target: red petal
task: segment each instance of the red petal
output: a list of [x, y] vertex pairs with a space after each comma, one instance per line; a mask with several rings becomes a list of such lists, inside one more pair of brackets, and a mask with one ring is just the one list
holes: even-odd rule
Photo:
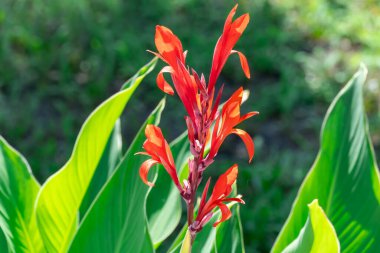
[[139, 172], [139, 174], [143, 182], [149, 186], [153, 186], [155, 185], [151, 182], [149, 182], [147, 178], [148, 174], [149, 171], [152, 166], [158, 163], [158, 162], [152, 159], [147, 159], [141, 166]]
[[209, 178], [206, 184], [202, 194], [201, 201], [199, 207], [197, 219], [197, 221], [199, 216], [199, 221], [203, 219], [204, 218], [200, 216], [205, 216], [202, 213], [204, 206], [205, 208], [207, 194], [210, 182], [210, 178]]
[[243, 201], [240, 197], [236, 197], [234, 198], [227, 198], [223, 199], [223, 202], [229, 202], [234, 201], [240, 203], [245, 204], [244, 199]]
[[232, 49], [231, 54], [236, 53], [238, 54], [240, 60], [241, 66], [244, 72], [244, 73], [249, 80], [250, 76], [250, 72], [248, 62], [245, 56], [245, 55], [238, 51], [234, 50], [233, 51]]
[[182, 45], [180, 40], [173, 33], [170, 29], [163, 26], [156, 26], [155, 43], [158, 51], [168, 64], [175, 68], [177, 59], [182, 60], [180, 61], [184, 62], [184, 58]]
[[254, 143], [252, 139], [248, 133], [240, 129], [234, 129], [230, 132], [237, 135], [243, 140], [243, 141], [246, 147], [247, 151], [249, 155], [249, 161], [250, 163], [254, 155]]
[[224, 29], [225, 30], [227, 30], [231, 24], [232, 22], [232, 20], [235, 14], [238, 7], [238, 4], [236, 4], [232, 9], [228, 15], [225, 22]]
[[[148, 124], [145, 129], [145, 134], [147, 138], [148, 141], [156, 146], [156, 147], [161, 148], [162, 148], [162, 144], [163, 136], [162, 132], [160, 128], [154, 125], [150, 124]], [[148, 150], [147, 150], [148, 152], [150, 151]]]
[[221, 219], [213, 224], [214, 228], [215, 227], [220, 223], [223, 222], [231, 217], [231, 212], [227, 205], [226, 205], [223, 203], [219, 203], [218, 206], [220, 208], [222, 217], [221, 218]]
[[157, 76], [156, 83], [157, 81], [157, 86], [164, 92], [170, 95], [173, 95], [174, 93], [174, 91], [170, 84], [165, 80], [163, 73], [168, 72], [172, 72], [172, 70], [168, 65], [161, 70]]
[[214, 104], [213, 107], [213, 108], [210, 114], [210, 120], [212, 120], [213, 122], [214, 119], [219, 106], [222, 94], [224, 87], [224, 85], [222, 85], [222, 86], [219, 90]]
[[[249, 18], [249, 14], [245, 14], [241, 16], [234, 21], [231, 26], [231, 30], [235, 30], [234, 31], [239, 34], [237, 35], [239, 36], [243, 33], [247, 26], [249, 22], [250, 16]], [[235, 40], [237, 41], [239, 37]], [[237, 42], [233, 43], [236, 44], [236, 43]]]
[[259, 114], [259, 112], [255, 111], [254, 112], [250, 112], [240, 117], [239, 123], [240, 123], [251, 117]]
[[235, 183], [237, 176], [238, 172], [238, 168], [237, 164], [235, 164], [229, 168], [225, 173], [220, 176], [219, 177], [214, 187], [212, 194], [210, 198], [214, 201], [219, 199], [222, 197], [227, 197], [231, 192], [233, 183]]

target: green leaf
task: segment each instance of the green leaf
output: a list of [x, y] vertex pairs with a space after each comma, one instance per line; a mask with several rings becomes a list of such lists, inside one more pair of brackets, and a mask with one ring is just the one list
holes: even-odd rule
[[153, 246], [147, 228], [145, 210], [145, 201], [149, 188], [142, 181], [139, 176], [139, 167], [148, 157], [140, 155], [134, 155], [142, 150], [142, 146], [145, 139], [144, 131], [147, 124], [158, 124], [164, 105], [164, 100], [144, 123], [120, 164], [99, 194], [97, 198], [86, 215], [73, 240], [69, 252], [90, 252], [88, 253], [105, 252], [113, 253], [120, 252], [126, 253], [145, 252], [153, 252]]
[[[80, 218], [82, 219], [95, 198], [106, 181], [111, 175], [120, 161], [122, 157], [122, 140], [120, 119], [116, 123], [111, 135], [108, 141], [99, 163], [96, 169], [80, 208]], [[158, 57], [154, 57], [152, 61], [146, 65], [141, 68], [137, 73], [125, 82], [122, 86], [121, 90], [124, 90], [132, 86], [137, 83], [141, 83], [147, 73], [151, 72], [154, 68]]]
[[122, 157], [122, 140], [120, 120], [119, 119], [116, 123], [108, 142], [96, 169], [85, 196], [81, 204], [80, 211], [80, 218], [82, 219], [92, 203], [95, 198], [106, 181], [112, 174]]
[[153, 68], [155, 61], [151, 61], [148, 65], [147, 71], [142, 71], [142, 76], [136, 82], [132, 84], [126, 89], [117, 93], [102, 104], [91, 114], [82, 127], [77, 139], [72, 155], [66, 164], [56, 173], [48, 179], [41, 189], [37, 202], [36, 210], [38, 225], [45, 247], [48, 252], [66, 252], [69, 245], [77, 228], [78, 218], [78, 212], [82, 201], [88, 188], [97, 166], [103, 153], [112, 130], [116, 121], [119, 117], [134, 91], [138, 86], [144, 76]]
[[[157, 179], [154, 186], [149, 193], [146, 205], [146, 213], [147, 211], [149, 229], [152, 240], [156, 248], [173, 232], [179, 223], [182, 214], [181, 197], [178, 190], [174, 184], [171, 178], [161, 165], [160, 167]], [[182, 171], [191, 155], [190, 153], [189, 144], [187, 140], [187, 133], [184, 133], [172, 142], [170, 145], [177, 168], [181, 168], [177, 171]]]
[[1, 230], [1, 225], [0, 227], [0, 249], [4, 252], [9, 252], [6, 239], [2, 229]]
[[[240, 217], [240, 206], [237, 204], [231, 207], [232, 215], [228, 221], [221, 223], [216, 231], [216, 252], [229, 252], [234, 253], [241, 252], [245, 252], [244, 245], [243, 236], [243, 232]], [[244, 206], [241, 207], [244, 208]]]
[[363, 104], [362, 88], [367, 72], [363, 65], [360, 69], [337, 96], [328, 110], [322, 129], [320, 151], [312, 168], [302, 184], [290, 214], [272, 250], [273, 253], [280, 252], [297, 237], [298, 233], [306, 222], [308, 215], [307, 204], [316, 198], [337, 232], [342, 252], [380, 252], [380, 178], [369, 135], [366, 117]]
[[35, 200], [39, 191], [40, 187], [33, 175], [27, 161], [0, 136], [0, 224], [2, 232], [1, 244], [4, 244], [4, 238], [7, 241], [9, 252], [42, 252], [43, 247], [41, 238], [37, 226], [36, 220], [33, 209]]
[[318, 204], [318, 200], [314, 200], [313, 202], [308, 205], [309, 215], [306, 222], [304, 226], [301, 230], [297, 238], [291, 243], [286, 247], [282, 253], [302, 253], [306, 252], [315, 253], [323, 252], [336, 253], [340, 252], [340, 247], [338, 239], [334, 228], [328, 219], [323, 210]]

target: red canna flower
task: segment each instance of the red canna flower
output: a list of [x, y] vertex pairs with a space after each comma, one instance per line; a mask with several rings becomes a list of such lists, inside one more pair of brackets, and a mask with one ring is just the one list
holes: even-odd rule
[[[156, 80], [159, 88], [166, 93], [172, 95], [176, 93], [181, 100], [188, 114], [185, 118], [192, 157], [189, 161], [189, 177], [184, 181], [183, 188], [179, 182], [171, 151], [159, 128], [151, 125], [147, 126], [146, 133], [147, 139], [143, 146], [146, 152], [142, 153], [152, 157], [141, 165], [140, 176], [147, 185], [154, 185], [147, 180], [148, 171], [155, 164], [162, 164], [175, 183], [187, 205], [188, 224], [191, 234], [192, 242], [196, 235], [211, 218], [215, 207], [219, 207], [222, 214], [221, 219], [213, 224], [216, 226], [230, 217], [231, 213], [225, 202], [234, 201], [244, 203], [240, 197], [228, 198], [232, 190], [232, 186], [236, 179], [238, 171], [237, 165], [234, 165], [218, 178], [208, 202], [206, 202], [207, 192], [211, 180], [208, 180], [202, 196], [196, 220], [194, 220], [194, 214], [197, 190], [202, 180], [204, 170], [212, 163], [226, 137], [231, 134], [236, 134], [242, 139], [246, 147], [251, 161], [254, 154], [254, 144], [251, 137], [245, 131], [235, 128], [241, 122], [257, 114], [257, 112], [251, 112], [241, 116], [240, 111], [244, 89], [240, 88], [228, 99], [219, 114], [218, 108], [222, 97], [223, 85], [215, 95], [215, 85], [224, 65], [231, 54], [237, 53], [245, 75], [250, 79], [250, 71], [246, 57], [241, 53], [233, 49], [235, 45], [246, 28], [249, 21], [249, 15], [245, 14], [232, 21], [237, 9], [237, 4], [229, 14], [226, 20], [223, 31], [215, 47], [211, 70], [208, 82], [203, 74], [198, 75], [196, 71], [186, 65], [186, 52], [177, 36], [168, 28], [161, 26], [156, 26], [155, 41], [157, 52], [151, 52], [168, 64], [159, 73]], [[203, 155], [208, 142], [212, 142], [208, 156]], [[171, 77], [172, 85], [165, 80], [164, 73], [168, 73]]]
[[254, 144], [251, 138], [248, 133], [240, 129], [233, 128], [237, 125], [243, 121], [259, 113], [257, 112], [250, 112], [240, 117], [240, 107], [242, 102], [243, 94], [243, 89], [241, 86], [228, 100], [223, 107], [221, 113], [216, 120], [212, 135], [210, 152], [207, 158], [212, 160], [216, 155], [221, 145], [227, 136], [231, 134], [235, 134], [239, 136], [243, 141], [245, 145], [248, 152], [250, 161], [252, 160], [254, 153]]
[[231, 216], [231, 212], [225, 202], [229, 202], [233, 201], [245, 204], [244, 201], [239, 197], [232, 198], [228, 198], [232, 190], [232, 186], [235, 182], [237, 177], [238, 171], [238, 166], [235, 164], [219, 177], [215, 185], [212, 193], [207, 202], [206, 201], [207, 194], [210, 182], [210, 178], [208, 181], [203, 192], [201, 200], [197, 217], [193, 225], [192, 229], [198, 231], [212, 218], [213, 214], [213, 210], [215, 207], [219, 207], [221, 211], [222, 216], [220, 220], [214, 223], [213, 226], [216, 227], [220, 223], [230, 218]]
[[159, 127], [152, 125], [147, 125], [145, 132], [147, 139], [144, 143], [143, 146], [146, 152], [137, 153], [151, 156], [151, 159], [146, 160], [141, 166], [139, 172], [140, 176], [144, 183], [150, 186], [154, 185], [153, 183], [148, 181], [147, 176], [150, 169], [153, 165], [158, 164], [162, 164], [172, 179], [179, 190], [182, 191], [182, 188], [179, 181], [176, 169], [171, 150], [168, 143], [164, 138], [161, 130]]

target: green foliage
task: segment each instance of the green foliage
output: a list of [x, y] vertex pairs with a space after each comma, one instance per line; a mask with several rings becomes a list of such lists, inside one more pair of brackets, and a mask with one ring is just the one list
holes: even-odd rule
[[153, 252], [153, 246], [147, 228], [147, 224], [145, 212], [145, 200], [149, 188], [139, 179], [138, 173], [138, 169], [141, 164], [146, 158], [142, 156], [135, 156], [135, 154], [141, 150], [142, 145], [146, 138], [144, 134], [145, 128], [147, 124], [158, 124], [159, 122], [161, 113], [164, 107], [164, 100], [160, 104], [143, 125], [120, 163], [114, 173], [107, 182], [85, 217], [77, 232], [70, 248], [69, 252]]
[[37, 225], [36, 219], [34, 213], [34, 204], [38, 193], [40, 189], [40, 185], [31, 174], [31, 170], [26, 160], [0, 136], [0, 173], [1, 177], [0, 184], [0, 212], [1, 242], [0, 246], [4, 246], [6, 238], [9, 252], [42, 252], [43, 246]]
[[[164, 107], [163, 100], [142, 126], [120, 162], [115, 166], [121, 151], [120, 144], [120, 133], [116, 124], [126, 104], [143, 79], [155, 66], [156, 58], [145, 66], [117, 93], [100, 105], [87, 119], [78, 136], [72, 155], [66, 164], [40, 187], [33, 177], [26, 160], [1, 137], [0, 156], [1, 217], [0, 224], [2, 230], [0, 244], [10, 252], [85, 252], [154, 252], [174, 231], [180, 220], [181, 210], [179, 195], [172, 192], [175, 190], [167, 174], [155, 173], [157, 186], [148, 197], [149, 188], [138, 178], [138, 168], [146, 158], [136, 155], [145, 140], [144, 131], [147, 124], [158, 124]], [[362, 88], [367, 72], [364, 65], [334, 100], [326, 116], [321, 135], [321, 149], [314, 165], [301, 187], [290, 215], [271, 252], [340, 252], [340, 247], [343, 252], [376, 252], [380, 249], [378, 229], [380, 225], [380, 179], [367, 127], [366, 116], [364, 110]], [[242, 229], [238, 205], [229, 204], [233, 217], [213, 229], [213, 223], [220, 217], [220, 209], [197, 235], [190, 251], [190, 239], [185, 225], [167, 252], [245, 252]], [[181, 179], [188, 172], [186, 162], [190, 156], [185, 132], [171, 144]], [[89, 205], [82, 205], [87, 192], [97, 197], [88, 197]], [[108, 173], [93, 178], [97, 170], [104, 170]], [[85, 215], [79, 220], [80, 206]], [[234, 186], [234, 196], [238, 192]]]
[[[139, 65], [143, 64], [151, 56], [144, 50], [153, 48], [154, 25], [160, 24], [172, 27], [180, 36], [189, 52], [188, 61], [202, 72], [209, 69], [213, 45], [220, 33], [227, 10], [234, 4], [230, 1], [192, 0], [181, 1], [153, 0], [134, 1], [64, 0], [52, 3], [45, 0], [25, 1], [2, 0], [0, 4], [0, 133], [26, 156], [37, 179], [41, 182], [59, 169], [69, 156], [79, 129], [86, 116], [98, 104], [117, 90], [123, 82], [125, 76], [131, 76]], [[268, 252], [288, 213], [292, 202], [317, 149], [318, 142], [316, 137], [328, 103], [360, 62], [365, 62], [370, 71], [368, 83], [364, 88], [365, 104], [375, 150], [380, 158], [380, 118], [379, 51], [380, 7], [377, 1], [369, 0], [338, 1], [313, 0], [301, 5], [295, 0], [241, 0], [240, 7], [251, 14], [252, 20], [243, 39], [236, 47], [245, 53], [253, 70], [253, 80], [242, 82], [236, 59], [231, 59], [222, 74], [227, 90], [244, 84], [253, 92], [253, 100], [249, 101], [251, 107], [261, 112], [257, 120], [258, 124], [245, 126], [249, 133], [255, 133], [256, 155], [252, 166], [241, 163], [240, 170], [239, 188], [246, 201], [245, 207], [241, 208], [247, 252]], [[128, 132], [123, 128], [125, 142], [129, 142], [150, 110], [161, 99], [162, 93], [156, 88], [153, 75], [136, 93], [127, 110], [128, 115], [133, 115], [136, 120], [128, 121]], [[169, 138], [173, 138], [183, 131], [182, 119], [176, 119], [181, 111], [172, 99], [165, 118], [161, 123]], [[224, 145], [221, 155], [225, 161], [240, 155], [240, 146], [231, 141], [231, 145]], [[81, 207], [83, 216], [91, 200], [86, 198]], [[197, 26], [197, 32], [189, 28]]]
[[140, 83], [137, 82], [128, 88], [116, 94], [97, 108], [90, 116], [83, 126], [78, 138], [71, 157], [62, 169], [48, 179], [41, 189], [37, 202], [36, 212], [39, 229], [47, 251], [52, 252], [66, 252], [77, 226], [77, 215], [83, 198], [91, 181], [92, 177], [99, 162], [116, 121], [120, 116], [127, 102]]
[[367, 72], [366, 67], [362, 66], [343, 90], [337, 96], [329, 109], [324, 122], [321, 135], [321, 148], [315, 163], [303, 183], [293, 206], [291, 213], [272, 250], [273, 253], [280, 252], [295, 239], [308, 217], [306, 205], [314, 199], [318, 199], [321, 206], [336, 230], [340, 243], [342, 252], [377, 252], [380, 248], [380, 235], [378, 231], [380, 224], [380, 177], [369, 136], [366, 116], [364, 111], [362, 91]]

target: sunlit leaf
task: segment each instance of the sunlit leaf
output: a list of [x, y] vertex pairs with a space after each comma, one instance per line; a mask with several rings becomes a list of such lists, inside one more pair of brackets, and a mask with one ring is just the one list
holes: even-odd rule
[[299, 233], [296, 239], [287, 246], [281, 253], [305, 253], [303, 252], [316, 253], [324, 252], [333, 253], [338, 253], [340, 247], [338, 239], [334, 228], [328, 219], [323, 210], [318, 204], [318, 200], [314, 200], [313, 202], [308, 205], [309, 213], [308, 217], [304, 226]]
[[67, 163], [56, 173], [48, 179], [46, 183], [42, 186], [37, 202], [36, 210], [38, 226], [47, 251], [52, 253], [57, 252], [66, 252], [76, 230], [78, 221], [78, 212], [82, 201], [87, 190], [116, 121], [122, 112], [126, 104], [144, 76], [150, 72], [155, 64], [155, 60], [143, 68], [147, 71], [140, 71], [141, 77], [126, 89], [117, 93], [102, 104], [91, 114], [84, 124], [79, 134], [71, 156]]
[[5, 243], [4, 239], [6, 239], [8, 246], [1, 249], [1, 252], [6, 252], [5, 249], [8, 248], [10, 252], [42, 252], [43, 249], [42, 240], [38, 231], [36, 220], [33, 209], [35, 200], [39, 191], [40, 187], [33, 175], [27, 161], [0, 136], [0, 224], [1, 228], [0, 243], [2, 247]]
[[143, 125], [137, 135], [121, 162], [100, 193], [85, 217], [71, 245], [69, 252], [89, 252], [93, 253], [100, 252], [107, 252], [111, 253], [118, 252], [128, 253], [143, 252], [153, 252], [153, 246], [147, 228], [147, 221], [145, 213], [145, 201], [149, 187], [143, 183], [139, 176], [139, 167], [148, 157], [134, 154], [141, 151], [143, 143], [146, 139], [144, 131], [147, 124], [158, 124], [164, 105], [162, 101], [157, 108], [149, 117]]
[[118, 120], [115, 125], [101, 158], [88, 188], [85, 196], [81, 204], [80, 211], [80, 219], [82, 219], [95, 198], [106, 181], [111, 175], [115, 169], [122, 157], [122, 138], [121, 131], [120, 120]]
[[295, 239], [307, 220], [308, 212], [307, 204], [316, 198], [334, 227], [339, 239], [342, 252], [380, 252], [380, 178], [369, 135], [366, 116], [364, 110], [362, 88], [367, 72], [363, 65], [349, 83], [343, 89], [334, 100], [328, 111], [323, 125], [321, 137], [321, 148], [313, 167], [302, 184], [290, 214], [272, 250], [273, 253], [280, 252]]

